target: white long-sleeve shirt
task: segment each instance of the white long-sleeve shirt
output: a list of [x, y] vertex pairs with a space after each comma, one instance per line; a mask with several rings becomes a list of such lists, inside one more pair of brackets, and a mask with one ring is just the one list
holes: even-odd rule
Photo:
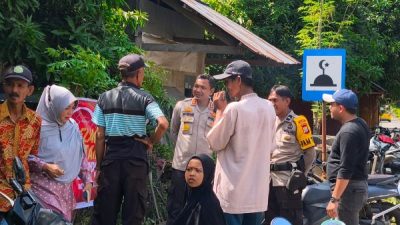
[[253, 93], [242, 96], [240, 101], [228, 104], [221, 119], [214, 126], [207, 135], [207, 140], [212, 150], [217, 152], [217, 159], [214, 183], [214, 190], [220, 202], [222, 208], [225, 213], [236, 214], [262, 212], [267, 210], [270, 178], [270, 158], [271, 152], [275, 147], [275, 111], [272, 104], [267, 100], [258, 97], [255, 93]]

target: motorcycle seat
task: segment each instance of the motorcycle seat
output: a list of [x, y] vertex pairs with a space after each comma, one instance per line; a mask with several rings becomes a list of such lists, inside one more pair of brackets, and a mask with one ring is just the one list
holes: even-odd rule
[[396, 175], [379, 174], [375, 174], [371, 175], [372, 174], [368, 175], [368, 184], [371, 185], [379, 185], [390, 184], [397, 183], [397, 182], [399, 179], [400, 178]]
[[392, 197], [399, 196], [399, 194], [397, 191], [397, 190], [396, 186], [379, 186], [369, 185], [368, 188], [368, 199], [369, 201], [377, 199], [387, 198]]
[[381, 134], [382, 135], [378, 135], [378, 140], [385, 143], [394, 145], [395, 143], [393, 139], [391, 137]]
[[303, 204], [311, 204], [315, 203], [328, 202], [331, 196], [330, 190], [330, 186], [328, 182], [317, 183], [319, 184], [308, 185], [302, 192], [302, 196]]

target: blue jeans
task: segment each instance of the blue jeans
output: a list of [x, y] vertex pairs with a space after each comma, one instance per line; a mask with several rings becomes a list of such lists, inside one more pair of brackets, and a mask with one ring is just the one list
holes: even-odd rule
[[260, 212], [256, 213], [252, 213], [238, 214], [234, 214], [224, 213], [224, 215], [226, 222], [227, 225], [261, 225], [261, 223], [263, 219], [263, 212]]
[[6, 221], [3, 219], [4, 220], [0, 220], [0, 225], [8, 225]]

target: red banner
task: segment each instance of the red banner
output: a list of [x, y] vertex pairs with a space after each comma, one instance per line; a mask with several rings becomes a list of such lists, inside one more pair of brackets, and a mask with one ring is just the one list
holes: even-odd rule
[[[72, 116], [72, 117], [78, 124], [84, 140], [85, 152], [91, 173], [93, 178], [95, 177], [96, 157], [95, 146], [95, 137], [96, 125], [91, 121], [92, 117], [97, 101], [92, 99], [82, 98], [78, 98], [78, 104]], [[73, 191], [77, 204], [76, 209], [92, 206], [93, 204], [93, 200], [95, 197], [95, 192], [93, 187], [90, 193], [88, 193], [83, 191], [85, 185], [79, 177], [73, 181]], [[97, 183], [92, 186], [96, 187]]]

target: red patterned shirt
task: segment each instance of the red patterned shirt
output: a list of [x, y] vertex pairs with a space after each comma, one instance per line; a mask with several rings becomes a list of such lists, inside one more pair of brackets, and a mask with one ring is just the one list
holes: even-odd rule
[[[8, 183], [8, 179], [13, 178], [13, 161], [15, 156], [18, 156], [22, 161], [26, 174], [26, 183], [25, 188], [30, 188], [30, 182], [29, 169], [27, 159], [30, 154], [37, 155], [40, 135], [41, 119], [35, 112], [29, 109], [24, 104], [23, 109], [23, 115], [15, 122], [11, 119], [7, 104], [7, 102], [2, 103], [0, 106], [0, 191], [6, 194], [13, 199], [15, 198], [13, 189]], [[10, 204], [1, 197], [0, 198], [0, 212], [7, 212], [10, 208]]]

